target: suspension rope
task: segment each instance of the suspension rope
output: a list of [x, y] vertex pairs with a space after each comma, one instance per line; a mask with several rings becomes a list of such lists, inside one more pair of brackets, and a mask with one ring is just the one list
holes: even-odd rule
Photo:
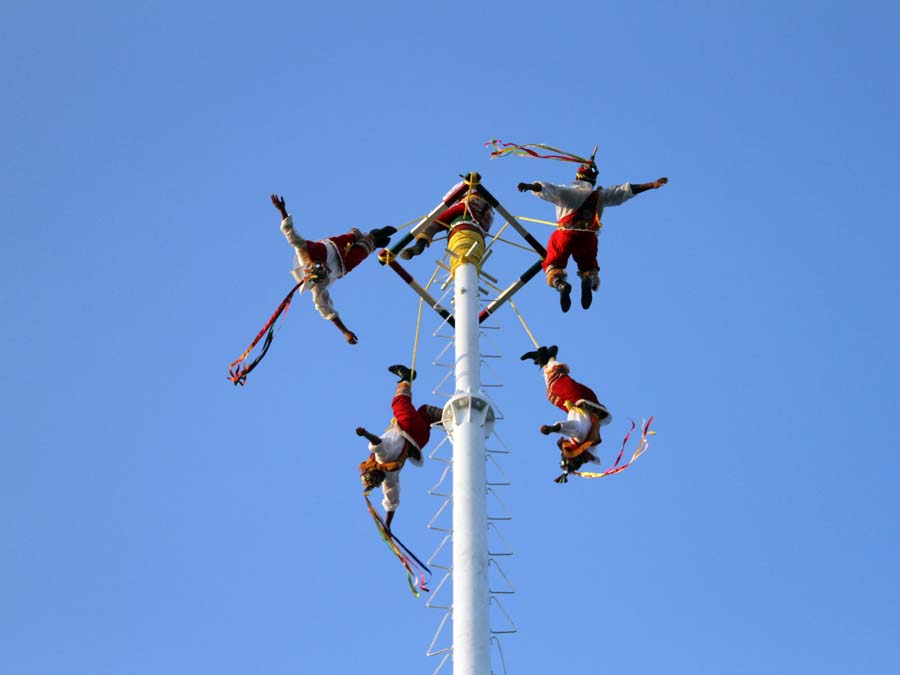
[[544, 220], [527, 217], [521, 216], [515, 216], [518, 220], [522, 220], [536, 223], [543, 224], [554, 227], [558, 227], [558, 223]]
[[407, 228], [422, 220], [426, 215], [422, 215], [401, 225], [394, 227], [399, 231]]
[[509, 226], [508, 222], [503, 225], [500, 229], [492, 238], [490, 242], [486, 246], [485, 250], [486, 254], [488, 250], [490, 250], [494, 243], [498, 240], [503, 231]]
[[538, 342], [533, 335], [521, 314], [512, 300], [510, 298], [509, 303], [510, 305], [515, 312], [517, 316], [522, 324], [527, 334], [536, 348], [539, 348], [540, 346]]
[[504, 239], [498, 237], [497, 240], [508, 245], [534, 253], [535, 253], [534, 247], [526, 246], [522, 245], [515, 242]]
[[[410, 368], [415, 373], [415, 366], [417, 358], [417, 353], [420, 334], [424, 303], [424, 299], [420, 297], [419, 303], [413, 349]], [[440, 269], [437, 265], [431, 277], [425, 286], [425, 290], [427, 291], [434, 281]], [[412, 380], [410, 383], [410, 390], [412, 390]]]
[[[413, 373], [415, 373], [415, 369], [419, 339], [424, 303], [424, 299], [420, 297], [418, 305], [418, 312], [414, 342], [410, 368]], [[412, 386], [413, 378], [410, 379], [410, 393], [412, 390]]]

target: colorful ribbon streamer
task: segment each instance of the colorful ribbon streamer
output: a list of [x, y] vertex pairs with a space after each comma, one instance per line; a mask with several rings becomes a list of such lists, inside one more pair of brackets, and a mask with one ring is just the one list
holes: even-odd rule
[[[287, 311], [294, 295], [303, 282], [295, 285], [285, 297], [264, 326], [241, 356], [230, 364], [228, 378], [236, 386], [245, 384], [247, 376], [265, 356], [274, 338], [276, 320]], [[261, 351], [247, 366], [243, 363], [265, 333], [265, 338]]]
[[577, 471], [562, 474], [554, 480], [558, 483], [565, 483], [567, 475], [573, 475], [590, 479], [600, 478], [613, 475], [621, 472], [630, 467], [632, 463], [646, 451], [649, 445], [649, 436], [654, 436], [655, 432], [649, 428], [654, 418], [652, 416], [642, 424], [641, 431], [641, 437], [637, 447], [629, 460], [626, 464], [619, 466], [629, 439], [636, 426], [635, 422], [632, 421], [631, 427], [623, 440], [622, 447], [612, 467], [600, 473], [592, 472], [583, 472]]
[[419, 589], [423, 592], [430, 592], [426, 585], [425, 572], [431, 579], [432, 571], [414, 555], [393, 533], [388, 531], [381, 517], [372, 505], [367, 494], [364, 495], [368, 510], [373, 519], [382, 538], [394, 554], [401, 562], [407, 573], [407, 580], [411, 591], [415, 597], [419, 598]]
[[[586, 158], [543, 144], [521, 144], [507, 143], [497, 139], [491, 138], [491, 140], [485, 143], [485, 147], [490, 146], [493, 148], [491, 155], [491, 159], [505, 156], [512, 154], [537, 158], [552, 159], [563, 161], [574, 162], [583, 164], [592, 161], [592, 159]], [[540, 154], [533, 149], [535, 148], [549, 151], [560, 154]]]

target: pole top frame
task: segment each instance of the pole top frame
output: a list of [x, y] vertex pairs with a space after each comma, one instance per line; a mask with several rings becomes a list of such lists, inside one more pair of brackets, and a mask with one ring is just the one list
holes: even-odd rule
[[[471, 172], [460, 176], [463, 180], [459, 187], [442, 200], [405, 235], [391, 247], [380, 251], [378, 256], [379, 264], [389, 266], [430, 307], [445, 321], [455, 328], [455, 318], [451, 312], [440, 304], [397, 260], [397, 256], [402, 249], [414, 239], [417, 234], [433, 223], [444, 210], [460, 199], [467, 190], [473, 190], [489, 203], [541, 258], [533, 264], [479, 313], [479, 324], [483, 322], [537, 274], [546, 255], [546, 250], [535, 238], [499, 201], [480, 181], [480, 177], [477, 173]], [[484, 260], [491, 254], [489, 250]]]

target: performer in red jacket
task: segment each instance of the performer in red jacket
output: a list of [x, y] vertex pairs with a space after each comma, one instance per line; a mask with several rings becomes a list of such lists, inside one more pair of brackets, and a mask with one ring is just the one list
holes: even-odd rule
[[571, 286], [567, 280], [566, 269], [570, 254], [578, 266], [578, 275], [581, 279], [581, 304], [584, 309], [590, 308], [593, 292], [599, 288], [599, 267], [597, 259], [597, 234], [602, 226], [601, 219], [604, 207], [620, 205], [634, 196], [649, 189], [658, 189], [667, 183], [668, 179], [663, 177], [653, 182], [638, 184], [626, 183], [606, 188], [601, 186], [594, 189], [598, 173], [596, 163], [592, 160], [580, 165], [573, 184], [566, 186], [539, 181], [532, 183], [519, 183], [517, 187], [520, 192], [531, 191], [543, 199], [556, 205], [557, 228], [550, 237], [547, 246], [547, 255], [543, 263], [548, 285], [559, 291], [562, 311], [567, 312], [571, 306]]
[[422, 450], [430, 439], [430, 426], [442, 419], [442, 409], [432, 405], [413, 406], [411, 396], [411, 382], [416, 374], [404, 365], [391, 365], [388, 370], [400, 378], [391, 404], [393, 417], [388, 428], [379, 438], [361, 426], [356, 428], [356, 434], [369, 440], [370, 456], [359, 465], [360, 476], [366, 494], [380, 485], [384, 496], [382, 505], [386, 513], [385, 525], [388, 532], [400, 499], [399, 473], [407, 460], [419, 467], [423, 464]]
[[363, 261], [374, 249], [386, 246], [397, 229], [389, 226], [375, 229], [365, 234], [355, 228], [345, 234], [316, 241], [308, 241], [295, 232], [291, 215], [287, 212], [284, 198], [272, 193], [271, 200], [282, 216], [281, 229], [288, 242], [296, 250], [296, 264], [292, 272], [295, 279], [303, 284], [300, 291], [310, 290], [316, 308], [324, 319], [331, 321], [341, 332], [348, 343], [357, 344], [358, 337], [345, 326], [333, 304], [328, 290], [334, 281], [346, 275]]
[[556, 442], [561, 454], [561, 466], [566, 473], [577, 470], [585, 463], [599, 461], [591, 449], [601, 443], [600, 427], [611, 422], [612, 416], [604, 404], [600, 403], [594, 391], [570, 377], [568, 365], [556, 361], [558, 347], [554, 345], [523, 354], [521, 360], [531, 360], [543, 369], [548, 400], [567, 414], [567, 419], [539, 427], [542, 434], [560, 433], [562, 437]]
[[465, 184], [470, 186], [467, 190], [461, 192], [459, 197], [440, 213], [434, 221], [416, 235], [415, 243], [398, 254], [400, 258], [408, 260], [422, 253], [430, 244], [433, 238], [439, 233], [450, 229], [455, 223], [465, 220], [477, 224], [484, 233], [488, 232], [493, 221], [493, 207], [474, 189], [480, 180], [480, 174], [470, 174], [469, 178], [455, 185], [442, 197], [445, 202]]

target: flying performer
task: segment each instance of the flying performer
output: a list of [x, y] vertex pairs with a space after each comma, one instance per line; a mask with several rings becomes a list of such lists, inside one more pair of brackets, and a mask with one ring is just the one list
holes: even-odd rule
[[649, 183], [626, 183], [605, 188], [601, 186], [594, 188], [599, 173], [593, 155], [589, 160], [581, 164], [571, 185], [558, 185], [542, 181], [518, 184], [517, 189], [521, 192], [531, 191], [539, 197], [556, 205], [557, 227], [547, 243], [547, 253], [543, 266], [548, 285], [560, 292], [560, 305], [563, 312], [567, 312], [571, 306], [571, 286], [567, 280], [566, 269], [570, 254], [578, 266], [578, 275], [581, 279], [581, 306], [587, 310], [592, 302], [592, 292], [597, 291], [599, 286], [599, 267], [597, 259], [597, 234], [602, 226], [601, 217], [605, 207], [620, 205], [634, 196], [647, 190], [660, 188], [669, 181], [665, 176]]
[[284, 197], [271, 194], [271, 201], [282, 216], [281, 230], [288, 242], [296, 251], [296, 263], [292, 273], [297, 282], [302, 284], [301, 291], [310, 290], [316, 308], [323, 318], [332, 322], [341, 332], [349, 344], [358, 344], [358, 338], [342, 321], [332, 302], [329, 290], [334, 281], [346, 275], [363, 261], [376, 247], [381, 248], [389, 244], [390, 237], [397, 229], [389, 226], [374, 229], [365, 234], [355, 228], [345, 234], [310, 242], [295, 232], [291, 215], [287, 212]]
[[584, 463], [600, 461], [591, 450], [602, 442], [600, 428], [611, 422], [612, 417], [606, 406], [600, 403], [594, 391], [570, 377], [568, 365], [557, 361], [558, 346], [542, 346], [521, 356], [521, 360], [531, 360], [543, 370], [548, 401], [568, 414], [566, 420], [540, 426], [540, 432], [546, 436], [555, 433], [562, 434], [557, 442], [561, 455], [560, 465], [565, 474], [578, 471]]
[[442, 420], [442, 409], [431, 405], [412, 406], [411, 383], [416, 374], [407, 367], [399, 364], [390, 366], [387, 370], [399, 378], [391, 404], [393, 417], [388, 428], [379, 438], [361, 426], [356, 428], [356, 434], [368, 440], [369, 457], [359, 465], [360, 478], [366, 495], [380, 485], [383, 493], [382, 505], [386, 513], [384, 524], [388, 533], [400, 500], [399, 474], [407, 460], [420, 467], [423, 463], [422, 449], [430, 439], [431, 425]]
[[455, 185], [446, 193], [442, 199], [445, 203], [449, 203], [448, 208], [441, 212], [434, 221], [416, 235], [414, 244], [398, 253], [400, 258], [408, 260], [422, 253], [430, 244], [434, 237], [442, 231], [449, 231], [457, 222], [464, 221], [473, 222], [479, 226], [484, 233], [488, 232], [493, 221], [493, 208], [476, 190], [481, 178], [479, 174], [474, 172], [467, 175], [465, 179]]

